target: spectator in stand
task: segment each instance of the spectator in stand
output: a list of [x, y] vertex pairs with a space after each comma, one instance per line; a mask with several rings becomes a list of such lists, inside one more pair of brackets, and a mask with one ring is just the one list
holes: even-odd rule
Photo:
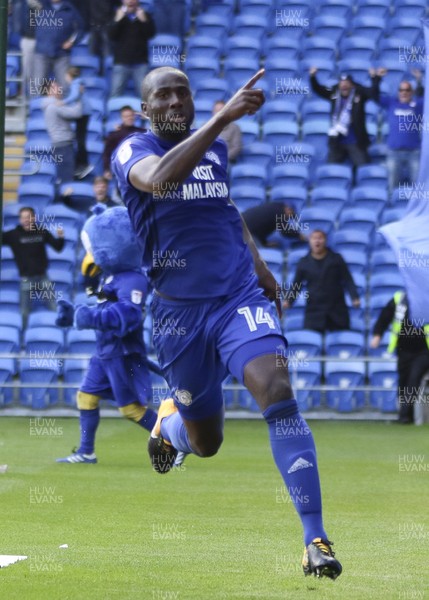
[[316, 78], [317, 68], [313, 67], [309, 70], [311, 87], [314, 93], [330, 101], [331, 105], [331, 126], [328, 132], [328, 163], [342, 163], [347, 159], [351, 160], [354, 169], [369, 162], [369, 157], [367, 151], [370, 142], [365, 123], [365, 103], [369, 100], [379, 101], [379, 93], [380, 75], [373, 69], [369, 70], [372, 81], [371, 87], [365, 87], [356, 83], [350, 75], [343, 75], [336, 86], [327, 87], [320, 84]]
[[53, 70], [56, 80], [60, 87], [66, 88], [66, 71], [69, 66], [71, 49], [81, 38], [84, 32], [84, 25], [81, 15], [73, 5], [65, 0], [51, 0], [46, 2], [43, 9], [37, 12], [36, 24], [34, 66], [35, 87], [38, 94], [42, 94], [48, 84], [48, 78]]
[[108, 189], [109, 181], [105, 177], [101, 176], [97, 176], [94, 180], [93, 185], [94, 194], [95, 198], [94, 203], [100, 203], [105, 204], [107, 208], [118, 206], [118, 203], [112, 200], [108, 193]]
[[414, 405], [424, 375], [429, 369], [429, 324], [423, 324], [417, 325], [408, 318], [408, 299], [404, 292], [398, 291], [382, 310], [373, 328], [373, 336], [370, 343], [371, 348], [377, 348], [384, 333], [391, 323], [391, 331], [388, 352], [397, 354], [398, 384], [398, 401], [399, 409], [398, 422], [402, 424], [410, 424], [414, 422]]
[[114, 61], [112, 73], [111, 92], [110, 97], [122, 96], [129, 78], [133, 77], [136, 94], [140, 98], [140, 89], [141, 83], [148, 69], [148, 40], [154, 36], [156, 31], [154, 22], [150, 14], [139, 6], [138, 0], [122, 0], [122, 5], [117, 11], [113, 21], [109, 27], [109, 37], [114, 44], [113, 51], [113, 57]]
[[75, 133], [71, 125], [72, 121], [78, 119], [82, 114], [82, 103], [79, 101], [70, 106], [63, 105], [60, 101], [62, 98], [62, 90], [55, 80], [49, 82], [48, 87], [48, 95], [43, 101], [42, 106], [44, 113], [46, 127], [51, 140], [52, 150], [55, 161], [57, 172], [57, 183], [59, 184], [73, 180], [75, 171], [75, 160], [74, 151]]
[[266, 241], [268, 236], [277, 231], [283, 236], [292, 240], [307, 241], [308, 238], [300, 231], [300, 225], [298, 216], [292, 207], [281, 202], [271, 202], [249, 208], [241, 214], [255, 242], [259, 245], [265, 247], [273, 247], [278, 244]]
[[80, 76], [80, 69], [75, 66], [67, 68], [66, 80], [69, 85], [68, 93], [62, 102], [62, 106], [68, 106], [72, 107], [77, 103], [81, 103], [82, 115], [76, 119], [76, 139], [77, 145], [75, 178], [82, 179], [92, 171], [94, 167], [88, 163], [88, 155], [86, 147], [86, 142], [88, 122], [91, 114], [91, 104], [87, 94], [85, 92], [85, 88], [83, 80]]
[[[387, 140], [388, 151], [387, 156], [387, 164], [389, 180], [389, 191], [391, 192], [401, 184], [404, 171], [409, 181], [414, 183], [417, 179], [419, 170], [422, 122], [423, 116], [423, 100], [422, 73], [418, 70], [413, 70], [413, 74], [417, 81], [417, 87], [415, 93], [409, 80], [400, 81], [397, 96], [391, 96], [382, 94], [379, 99], [379, 104], [386, 110], [389, 129]], [[377, 70], [382, 77], [388, 72], [385, 68]]]
[[305, 311], [304, 328], [320, 332], [346, 330], [350, 328], [349, 313], [345, 300], [344, 290], [349, 291], [354, 307], [360, 307], [360, 302], [357, 290], [348, 268], [342, 256], [328, 248], [326, 234], [320, 230], [314, 230], [311, 234], [309, 240], [310, 252], [299, 260], [293, 284], [285, 296], [284, 308], [290, 308], [302, 290], [303, 285], [306, 284], [307, 290], [307, 302]]
[[[228, 152], [228, 158], [230, 162], [234, 162], [237, 157], [240, 153], [242, 148], [242, 138], [241, 131], [239, 127], [235, 122], [231, 122], [223, 129], [219, 137], [221, 137], [225, 142], [227, 146]], [[213, 110], [213, 115], [217, 114], [226, 104], [223, 100], [219, 100], [214, 103]]]
[[104, 177], [109, 180], [113, 179], [110, 166], [110, 161], [112, 153], [125, 137], [133, 133], [146, 131], [146, 129], [136, 126], [135, 123], [136, 114], [131, 106], [123, 106], [120, 111], [121, 123], [116, 130], [111, 132], [105, 139], [105, 145], [103, 153], [103, 163]]
[[106, 58], [111, 55], [111, 45], [108, 33], [108, 26], [113, 19], [116, 11], [120, 4], [120, 0], [89, 0], [89, 15], [90, 31], [89, 44], [90, 52], [100, 58], [100, 69], [99, 74], [103, 77]]
[[20, 47], [22, 54], [22, 63], [23, 91], [24, 94], [32, 93], [32, 87], [30, 79], [34, 73], [34, 55], [36, 42], [35, 38], [36, 28], [36, 21], [35, 16], [43, 7], [42, 2], [38, 0], [23, 0], [18, 4], [14, 5], [19, 12], [17, 21], [18, 23], [18, 32], [20, 35]]
[[22, 207], [19, 212], [19, 225], [13, 229], [2, 233], [2, 244], [11, 247], [21, 277], [20, 288], [20, 305], [24, 328], [31, 308], [31, 300], [37, 298], [45, 302], [50, 310], [56, 310], [55, 291], [47, 276], [48, 260], [46, 252], [46, 245], [52, 246], [57, 252], [61, 251], [64, 245], [64, 233], [61, 227], [57, 228], [57, 238], [53, 236], [43, 224], [37, 223], [34, 209], [30, 207]]

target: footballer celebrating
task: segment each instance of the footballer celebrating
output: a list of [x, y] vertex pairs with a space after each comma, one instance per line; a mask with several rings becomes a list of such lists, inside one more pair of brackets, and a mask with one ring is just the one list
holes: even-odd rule
[[112, 158], [112, 170], [117, 178], [120, 191], [143, 251], [143, 263], [155, 291], [152, 306], [154, 325], [154, 344], [162, 370], [174, 397], [161, 405], [148, 445], [153, 468], [163, 474], [170, 470], [179, 452], [204, 457], [212, 456], [218, 451], [223, 439], [224, 410], [221, 384], [228, 372], [241, 381], [257, 401], [268, 427], [274, 460], [288, 490], [300, 489], [300, 497], [291, 497], [303, 525], [305, 551], [302, 565], [305, 574], [335, 579], [343, 569], [335, 557], [323, 525], [321, 497], [316, 451], [311, 431], [300, 413], [290, 385], [286, 361], [278, 361], [279, 354], [285, 357], [287, 344], [271, 301], [281, 308], [275, 280], [260, 256], [247, 229], [229, 196], [226, 145], [218, 136], [229, 123], [259, 110], [264, 102], [263, 91], [254, 87], [265, 71], [259, 71], [199, 130], [191, 131], [194, 107], [189, 81], [184, 73], [174, 68], [163, 67], [149, 72], [142, 84], [142, 110], [151, 123], [151, 131], [131, 135], [117, 148]]

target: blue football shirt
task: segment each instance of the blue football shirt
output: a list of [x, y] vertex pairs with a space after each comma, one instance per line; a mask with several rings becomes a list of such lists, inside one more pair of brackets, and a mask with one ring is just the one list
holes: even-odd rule
[[134, 134], [125, 139], [112, 155], [112, 170], [118, 181], [118, 186], [143, 252], [143, 265], [154, 288], [168, 296], [184, 299], [197, 299], [217, 297], [231, 294], [245, 283], [253, 273], [253, 258], [243, 239], [241, 218], [236, 208], [229, 203], [229, 182], [227, 172], [227, 151], [225, 143], [218, 137], [207, 151], [199, 164], [182, 184], [166, 183], [155, 186], [152, 193], [141, 192], [132, 186], [128, 178], [131, 167], [144, 158], [151, 155], [164, 156], [175, 144], [159, 138], [152, 132]]

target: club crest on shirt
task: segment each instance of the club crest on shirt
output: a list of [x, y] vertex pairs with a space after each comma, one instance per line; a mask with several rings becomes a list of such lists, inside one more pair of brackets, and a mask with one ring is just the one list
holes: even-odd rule
[[131, 158], [132, 154], [132, 150], [130, 142], [124, 142], [121, 146], [118, 152], [117, 157], [120, 163], [124, 164]]
[[220, 159], [216, 153], [212, 151], [208, 151], [205, 155], [204, 157], [209, 160], [216, 163], [216, 164], [221, 165]]
[[143, 299], [143, 295], [142, 291], [138, 290], [132, 290], [131, 295], [131, 302], [139, 305], [141, 304]]
[[177, 401], [185, 406], [190, 406], [192, 402], [192, 395], [189, 391], [185, 390], [176, 390], [175, 394], [177, 399]]

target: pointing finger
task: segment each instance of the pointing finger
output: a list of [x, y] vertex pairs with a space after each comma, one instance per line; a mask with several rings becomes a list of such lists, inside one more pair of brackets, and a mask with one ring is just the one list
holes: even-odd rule
[[265, 73], [265, 69], [260, 69], [255, 75], [251, 77], [251, 79], [241, 88], [244, 89], [252, 89], [255, 84]]

